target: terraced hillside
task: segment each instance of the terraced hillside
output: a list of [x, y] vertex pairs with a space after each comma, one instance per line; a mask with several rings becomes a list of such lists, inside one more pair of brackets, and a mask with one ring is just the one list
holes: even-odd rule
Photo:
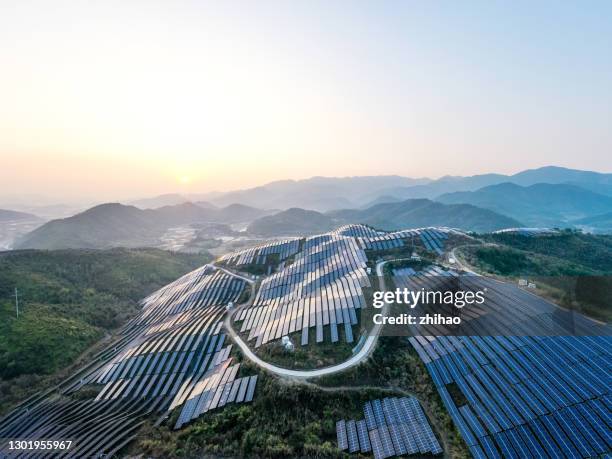
[[[0, 421], [0, 438], [74, 438], [71, 454], [78, 456], [122, 455], [145, 425], [171, 444], [185, 444], [185, 450], [149, 449], [142, 440], [135, 443], [154, 456], [165, 457], [219, 452], [271, 456], [340, 454], [341, 450], [382, 458], [415, 453], [440, 454], [463, 450], [456, 442], [450, 448], [448, 440], [456, 428], [474, 457], [591, 457], [611, 452], [612, 400], [610, 396], [611, 340], [606, 326], [599, 328], [609, 336], [571, 336], [565, 327], [570, 316], [574, 332], [592, 335], [593, 323], [588, 317], [572, 315], [512, 284], [465, 272], [448, 262], [454, 246], [481, 242], [454, 229], [426, 228], [384, 232], [362, 225], [346, 225], [330, 232], [309, 237], [277, 240], [229, 254], [182, 277], [143, 299], [139, 313], [123, 328], [114, 342], [63, 383], [26, 401]], [[253, 401], [266, 416], [285, 418], [293, 407], [276, 406], [275, 394], [293, 393], [296, 406], [313, 401], [324, 391], [337, 391], [347, 401], [345, 384], [321, 387], [316, 381], [324, 375], [351, 380], [376, 357], [377, 338], [388, 328], [365, 329], [363, 311], [369, 310], [372, 288], [452, 289], [459, 281], [466, 290], [487, 289], [491, 301], [464, 314], [466, 325], [459, 336], [443, 327], [426, 327], [400, 340], [414, 349], [415, 368], [382, 368], [383, 373], [411, 374], [423, 367], [423, 385], [437, 393], [453, 424], [441, 426], [440, 413], [433, 415], [427, 407], [430, 400], [407, 398], [406, 389], [395, 387], [352, 387], [365, 404], [363, 421], [354, 406], [334, 407], [334, 413], [316, 404], [323, 425], [309, 433], [286, 432], [277, 435], [262, 426], [261, 440], [254, 431], [223, 449], [209, 443], [191, 446], [190, 437], [218, 441], [218, 429], [232, 429], [249, 417], [250, 410], [231, 407]], [[327, 353], [344, 346], [352, 352], [344, 361], [298, 370], [265, 360], [267, 355], [258, 351], [268, 345], [287, 353], [320, 348]], [[330, 446], [295, 448], [296, 443], [315, 445], [331, 433], [338, 438], [338, 450]], [[391, 397], [379, 394], [364, 398], [371, 390], [391, 391]], [[232, 421], [225, 425], [219, 410], [227, 410]], [[187, 433], [182, 440], [170, 433], [175, 428]], [[545, 338], [532, 336], [540, 329], [552, 335]]]

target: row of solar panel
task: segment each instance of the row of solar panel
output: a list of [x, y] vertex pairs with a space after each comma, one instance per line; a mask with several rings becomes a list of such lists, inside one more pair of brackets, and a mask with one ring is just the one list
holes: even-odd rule
[[295, 254], [299, 250], [300, 238], [291, 238], [283, 240], [271, 242], [236, 252], [229, 253], [219, 258], [219, 261], [231, 265], [240, 266], [252, 264], [265, 264], [268, 255], [273, 254], [278, 254], [280, 261], [284, 260]]
[[334, 234], [342, 236], [357, 237], [377, 237], [380, 233], [372, 228], [365, 225], [359, 224], [348, 224], [340, 227], [333, 231], [333, 235]]
[[[530, 337], [463, 337], [411, 338], [411, 342], [424, 361], [450, 414], [475, 457], [562, 457], [589, 457], [607, 453], [612, 449], [612, 403], [609, 392], [610, 388], [612, 360], [610, 353], [612, 337], [578, 337], [564, 336], [540, 338]], [[458, 407], [447, 387], [454, 383], [468, 403]]]
[[364, 420], [356, 421], [352, 420], [348, 421], [341, 420], [336, 423], [336, 428], [339, 450], [348, 450], [352, 453], [359, 451], [365, 453], [372, 451], [376, 459], [394, 456], [417, 454], [431, 454], [436, 455], [442, 453], [442, 449], [432, 430], [430, 425], [417, 399], [412, 397], [376, 399], [364, 405]]
[[[107, 457], [112, 457], [133, 438], [146, 417], [159, 412], [164, 400], [163, 396], [146, 400], [116, 401], [106, 401], [46, 400], [15, 417], [5, 418], [0, 426], [0, 438], [37, 439], [69, 439], [73, 442], [67, 452], [73, 457], [98, 457], [104, 452]], [[0, 447], [0, 458], [27, 458], [34, 457], [33, 451], [27, 449], [22, 451], [10, 450], [8, 442], [1, 442]], [[36, 452], [37, 457], [58, 457], [62, 451], [54, 450], [53, 452], [43, 451]]]
[[395, 271], [394, 282], [398, 288], [418, 291], [422, 289], [426, 291], [441, 292], [451, 291], [480, 292], [484, 295], [484, 302], [459, 310], [451, 304], [422, 305], [413, 309], [413, 313], [432, 312], [448, 315], [460, 314], [462, 318], [461, 329], [452, 331], [448, 326], [430, 325], [412, 328], [412, 334], [437, 336], [452, 333], [475, 335], [516, 335], [535, 336], [561, 334], [592, 334], [597, 330], [605, 331], [605, 327], [589, 318], [573, 311], [560, 309], [555, 305], [512, 284], [498, 281], [482, 276], [477, 276], [470, 273], [458, 275], [454, 270], [444, 270], [436, 266], [431, 266], [417, 272], [408, 268]]
[[240, 364], [229, 366], [230, 361], [225, 361], [223, 364], [203, 374], [190, 383], [192, 391], [185, 390], [189, 395], [178, 405], [183, 404], [180, 414], [173, 428], [178, 429], [185, 424], [197, 418], [207, 411], [222, 407], [229, 403], [236, 403], [251, 402], [253, 398], [257, 379], [256, 375], [248, 377], [236, 378]]
[[[218, 305], [237, 300], [245, 285], [245, 280], [229, 275], [223, 271], [210, 268], [204, 274], [199, 276], [189, 283], [183, 283], [170, 289], [166, 289], [163, 295], [157, 296], [154, 300], [150, 300], [145, 303], [141, 314], [133, 321], [132, 326], [149, 326], [162, 321], [168, 316], [172, 316], [181, 312], [190, 310], [196, 307], [203, 308], [213, 305]], [[162, 327], [150, 331], [161, 331]]]
[[424, 228], [422, 229], [406, 230], [369, 236], [359, 237], [359, 242], [362, 247], [367, 250], [389, 250], [404, 246], [406, 239], [416, 236], [420, 238], [426, 249], [442, 255], [444, 246], [444, 240], [448, 238], [448, 232], [445, 230], [430, 228]]
[[[0, 437], [39, 439], [69, 438], [75, 441], [72, 451], [76, 457], [90, 457], [111, 456], [134, 437], [143, 417], [169, 410], [192, 398], [193, 389], [205, 389], [198, 395], [209, 394], [200, 413], [232, 402], [244, 402], [252, 400], [256, 382], [256, 377], [236, 378], [237, 369], [225, 376], [211, 380], [205, 378], [220, 368], [228, 369], [232, 360], [229, 356], [231, 346], [223, 347], [225, 335], [221, 333], [223, 311], [226, 298], [236, 298], [245, 283], [208, 265], [181, 278], [143, 300], [143, 308], [139, 315], [122, 329], [120, 339], [93, 357], [91, 362], [53, 389], [30, 399], [0, 421]], [[96, 400], [70, 401], [55, 394], [67, 396], [90, 384], [103, 384]], [[175, 303], [186, 303], [188, 307], [175, 308]], [[198, 387], [191, 381], [205, 383]]]
[[329, 234], [314, 237], [318, 244], [313, 244], [311, 238], [306, 240], [302, 251], [297, 254], [293, 263], [263, 281], [252, 306], [242, 311], [236, 320], [242, 321], [241, 332], [249, 332], [248, 340], [256, 339], [256, 347], [291, 333], [302, 330], [301, 344], [308, 344], [309, 328], [316, 327], [316, 342], [324, 341], [323, 326], [329, 326], [332, 343], [339, 340], [338, 325], [343, 325], [346, 342], [353, 342], [352, 325], [357, 323], [356, 309], [366, 306], [362, 288], [369, 285], [369, 280], [365, 272], [365, 255], [353, 238]]
[[523, 236], [534, 237], [544, 235], [554, 235], [559, 233], [557, 230], [549, 228], [508, 228], [500, 230], [494, 232], [494, 234], [515, 234]]

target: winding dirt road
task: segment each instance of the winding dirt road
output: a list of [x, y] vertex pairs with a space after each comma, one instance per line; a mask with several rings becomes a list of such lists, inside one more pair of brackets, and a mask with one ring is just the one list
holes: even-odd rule
[[[269, 363], [263, 360], [255, 354], [234, 329], [231, 320], [235, 313], [243, 309], [240, 307], [228, 313], [224, 321], [224, 326], [233, 341], [239, 346], [245, 357], [263, 369], [267, 371], [282, 377], [296, 379], [306, 379], [319, 377], [340, 372], [360, 364], [363, 361], [368, 358], [375, 348], [382, 326], [379, 324], [374, 325], [371, 332], [367, 337], [360, 349], [349, 359], [341, 363], [332, 366], [310, 370], [294, 370], [280, 367]], [[382, 291], [386, 290], [383, 273], [383, 267], [389, 260], [379, 262], [376, 266], [376, 273], [380, 282], [380, 288]], [[253, 284], [253, 280], [241, 275], [236, 274], [226, 269], [216, 267], [227, 273]], [[386, 303], [381, 310], [382, 315], [387, 313], [388, 306]]]

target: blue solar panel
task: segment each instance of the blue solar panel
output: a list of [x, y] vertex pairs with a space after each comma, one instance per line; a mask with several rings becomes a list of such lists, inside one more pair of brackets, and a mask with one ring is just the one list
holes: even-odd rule
[[[457, 338], [443, 337], [427, 342], [414, 339], [409, 340], [426, 363], [427, 368], [454, 422], [474, 455], [521, 457], [597, 456], [609, 452], [612, 447], [612, 422], [609, 372], [612, 367], [611, 337], [547, 337], [543, 338], [523, 337], [483, 337]], [[453, 381], [467, 400], [467, 404], [458, 409], [446, 388]]]
[[345, 420], [341, 420], [336, 422], [336, 428], [338, 448], [341, 450], [345, 450], [348, 449], [348, 440]]

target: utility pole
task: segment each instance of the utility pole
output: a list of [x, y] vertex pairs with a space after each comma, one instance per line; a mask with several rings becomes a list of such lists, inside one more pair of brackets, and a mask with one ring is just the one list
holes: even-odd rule
[[15, 301], [16, 313], [17, 319], [19, 316], [19, 303], [18, 294], [18, 290], [15, 286]]

